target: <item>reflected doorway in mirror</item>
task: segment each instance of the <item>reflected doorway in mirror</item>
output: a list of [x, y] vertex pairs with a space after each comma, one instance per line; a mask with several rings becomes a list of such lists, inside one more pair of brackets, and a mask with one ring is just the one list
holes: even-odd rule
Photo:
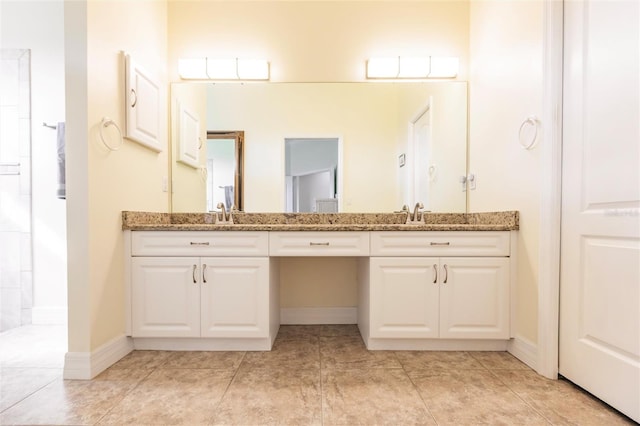
[[243, 201], [242, 180], [244, 131], [207, 131], [206, 165], [207, 169], [206, 198], [208, 211], [216, 211], [218, 203], [222, 203], [227, 211], [234, 209], [243, 211]]
[[336, 137], [318, 138], [302, 137], [300, 138], [285, 138], [285, 212], [305, 212], [314, 213], [339, 212], [339, 179], [341, 179], [340, 148], [340, 138]]

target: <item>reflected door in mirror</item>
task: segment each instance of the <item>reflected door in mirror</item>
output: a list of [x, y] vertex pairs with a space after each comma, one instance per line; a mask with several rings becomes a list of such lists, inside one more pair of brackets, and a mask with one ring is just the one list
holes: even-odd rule
[[242, 182], [240, 178], [242, 170], [242, 149], [244, 136], [242, 132], [225, 132], [207, 131], [207, 157], [206, 164], [207, 172], [206, 195], [208, 211], [220, 210], [216, 207], [220, 204], [224, 205], [226, 211], [233, 209], [242, 210]]

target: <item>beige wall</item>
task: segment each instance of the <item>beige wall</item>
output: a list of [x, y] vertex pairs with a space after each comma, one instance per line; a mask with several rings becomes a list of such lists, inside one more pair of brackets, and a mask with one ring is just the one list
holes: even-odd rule
[[498, 1], [475, 1], [471, 3], [470, 23], [470, 172], [477, 175], [477, 189], [469, 193], [470, 211], [477, 212], [495, 210], [520, 210], [520, 227], [518, 243], [518, 265], [516, 304], [516, 333], [533, 343], [537, 343], [537, 314], [539, 261], [538, 257], [540, 192], [541, 188], [540, 153], [537, 146], [530, 150], [523, 149], [518, 141], [518, 131], [523, 120], [530, 115], [542, 116], [543, 1], [512, 2]]
[[[121, 228], [121, 210], [168, 211], [168, 195], [162, 191], [162, 178], [167, 175], [167, 92], [163, 90], [161, 98], [161, 144], [164, 150], [159, 154], [127, 139], [119, 151], [111, 152], [101, 143], [98, 132], [102, 117], [110, 117], [124, 129], [124, 64], [121, 51], [125, 50], [144, 68], [151, 71], [166, 88], [167, 16], [165, 2], [88, 2], [66, 1], [65, 6], [65, 31], [67, 103], [68, 208], [69, 286], [69, 351], [91, 351], [123, 333], [124, 327], [123, 238]], [[116, 137], [113, 131], [106, 134]]]
[[468, 1], [264, 1], [256, 2], [234, 1], [169, 1], [169, 76], [172, 81], [177, 81], [177, 62], [179, 58], [214, 56], [231, 57], [263, 58], [271, 61], [271, 82], [312, 82], [363, 81], [365, 77], [365, 60], [372, 56], [419, 55], [459, 56], [461, 61], [460, 80], [466, 80], [468, 69]]

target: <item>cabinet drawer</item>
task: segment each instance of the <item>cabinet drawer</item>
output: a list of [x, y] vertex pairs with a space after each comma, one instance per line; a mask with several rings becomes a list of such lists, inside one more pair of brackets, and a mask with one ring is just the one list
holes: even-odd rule
[[413, 231], [395, 232], [376, 231], [371, 233], [371, 256], [510, 256], [510, 231], [491, 232], [485, 231], [429, 232]]
[[132, 256], [216, 256], [220, 257], [263, 256], [268, 256], [268, 232], [230, 231], [218, 232], [178, 231], [133, 231], [132, 236]]
[[269, 240], [269, 252], [271, 256], [369, 256], [369, 232], [308, 232], [304, 231], [302, 232], [271, 232]]

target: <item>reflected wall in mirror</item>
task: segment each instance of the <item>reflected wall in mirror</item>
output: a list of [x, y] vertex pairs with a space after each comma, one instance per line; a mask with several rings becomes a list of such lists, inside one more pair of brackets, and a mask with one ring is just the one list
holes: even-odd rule
[[[287, 206], [286, 161], [286, 140], [336, 138], [340, 139], [342, 170], [338, 167], [336, 188], [339, 212], [374, 212], [398, 210], [402, 205], [423, 202], [427, 211], [466, 212], [466, 193], [461, 190], [460, 178], [466, 174], [467, 130], [467, 83], [457, 81], [432, 82], [320, 83], [279, 83], [227, 84], [178, 83], [172, 84], [172, 96], [192, 96], [204, 105], [200, 116], [206, 117], [201, 127], [209, 131], [241, 129], [245, 132], [243, 182], [245, 212], [282, 212]], [[174, 179], [172, 211], [203, 211], [207, 209], [205, 182], [195, 183], [185, 179]], [[180, 163], [171, 160], [173, 175], [180, 176]], [[399, 159], [404, 154], [404, 165], [400, 166]], [[190, 196], [200, 200], [186, 200]], [[426, 125], [421, 119], [428, 118]]]
[[285, 142], [285, 212], [307, 212], [324, 213], [339, 212], [338, 176], [341, 176], [341, 165], [339, 165], [339, 138], [287, 138]]

